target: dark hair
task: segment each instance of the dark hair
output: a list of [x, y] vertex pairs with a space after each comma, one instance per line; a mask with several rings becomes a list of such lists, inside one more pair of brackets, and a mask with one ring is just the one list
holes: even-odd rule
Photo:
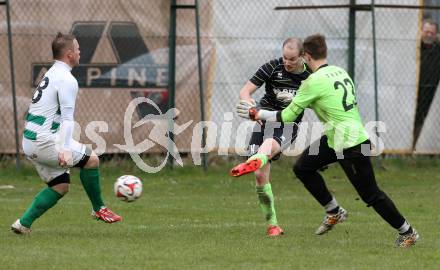
[[75, 36], [71, 34], [63, 34], [59, 31], [56, 36], [52, 42], [52, 48], [53, 58], [56, 59], [61, 59], [64, 54], [67, 48], [68, 49], [73, 48], [73, 41], [75, 38]]
[[321, 34], [313, 34], [315, 35], [308, 36], [305, 40], [303, 44], [304, 49], [305, 53], [306, 53], [310, 54], [313, 59], [316, 60], [323, 59], [327, 57], [327, 47], [325, 39], [325, 36]]
[[423, 21], [423, 25], [421, 26], [424, 26], [426, 24], [434, 25], [436, 27], [436, 31], [438, 31], [439, 30], [438, 25], [438, 23], [434, 20], [430, 18], [425, 19]]

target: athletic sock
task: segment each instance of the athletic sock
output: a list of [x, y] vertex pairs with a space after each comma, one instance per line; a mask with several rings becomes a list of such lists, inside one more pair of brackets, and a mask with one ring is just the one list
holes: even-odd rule
[[62, 195], [57, 192], [50, 187], [46, 187], [37, 194], [29, 208], [27, 209], [20, 219], [20, 223], [25, 227], [30, 228], [33, 222], [49, 209], [53, 207], [62, 196]]
[[326, 213], [331, 214], [337, 214], [339, 210], [340, 207], [339, 207], [338, 203], [334, 197], [333, 197], [331, 201], [324, 206]]
[[274, 203], [274, 197], [271, 189], [271, 185], [272, 184], [268, 183], [262, 186], [256, 186], [256, 189], [259, 201], [260, 207], [262, 211], [265, 216], [266, 220], [269, 224], [270, 225], [278, 225], [277, 221], [275, 208]]
[[405, 221], [401, 227], [397, 229], [399, 233], [399, 234], [403, 235], [404, 234], [412, 233], [413, 231], [413, 230], [410, 224], [405, 220]]
[[99, 169], [97, 168], [82, 168], [80, 171], [80, 176], [81, 182], [92, 204], [94, 212], [95, 211], [99, 211], [104, 205], [103, 199], [102, 199], [101, 195], [100, 180]]

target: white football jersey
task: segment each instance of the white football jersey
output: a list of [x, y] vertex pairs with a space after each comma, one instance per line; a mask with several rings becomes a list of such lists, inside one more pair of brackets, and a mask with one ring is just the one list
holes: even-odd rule
[[53, 65], [45, 74], [35, 91], [26, 117], [26, 123], [24, 133], [24, 137], [30, 140], [36, 140], [40, 137], [51, 134], [57, 131], [62, 121], [73, 121], [73, 117], [76, 98], [78, 90], [78, 82], [71, 73], [71, 67], [62, 61], [56, 61]]

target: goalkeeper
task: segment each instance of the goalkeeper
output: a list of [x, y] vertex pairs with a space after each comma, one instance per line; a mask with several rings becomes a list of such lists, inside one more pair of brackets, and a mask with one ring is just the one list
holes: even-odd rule
[[[415, 244], [419, 236], [397, 209], [393, 202], [377, 185], [369, 156], [371, 144], [362, 123], [356, 101], [354, 84], [346, 71], [341, 68], [327, 65], [327, 48], [324, 35], [317, 34], [307, 37], [304, 42], [305, 60], [314, 73], [307, 80], [303, 82], [297, 94], [287, 108], [277, 111], [260, 110], [256, 108], [248, 108], [248, 116], [253, 120], [292, 122], [300, 116], [306, 107], [311, 107], [324, 124], [325, 134], [321, 139], [311, 144], [301, 155], [294, 167], [295, 174], [317, 201], [325, 208], [326, 214], [323, 222], [315, 233], [319, 235], [326, 233], [336, 224], [344, 221], [347, 216], [347, 211], [341, 207], [330, 193], [318, 171], [322, 167], [331, 163], [339, 162], [345, 173], [363, 201], [370, 206], [388, 223], [399, 232], [396, 242], [397, 247], [409, 247]], [[259, 167], [263, 167], [268, 157], [261, 154], [255, 154], [250, 160], [258, 160]], [[240, 112], [244, 116], [246, 116], [245, 110]], [[246, 166], [246, 163], [238, 166]]]
[[[306, 79], [310, 74], [310, 70], [304, 62], [302, 58], [303, 50], [301, 40], [296, 38], [289, 38], [283, 42], [282, 50], [283, 56], [280, 58], [272, 60], [260, 67], [253, 77], [244, 85], [240, 92], [240, 100], [236, 107], [239, 113], [250, 106], [255, 105], [255, 101], [250, 96], [260, 87], [265, 83], [265, 93], [258, 105], [267, 110], [273, 111], [282, 110], [288, 105], [298, 89], [302, 81]], [[249, 149], [250, 156], [257, 153], [263, 153], [271, 157], [274, 153], [280, 152], [281, 145], [290, 144], [296, 137], [298, 128], [298, 124], [301, 120], [302, 114], [297, 119], [294, 124], [266, 123], [263, 121], [255, 126], [249, 142]], [[283, 230], [278, 225], [274, 203], [274, 198], [271, 187], [270, 180], [270, 163], [266, 166], [256, 171], [255, 170], [256, 186], [256, 190], [260, 206], [268, 224], [267, 234], [270, 236], [277, 236], [283, 234]], [[272, 160], [277, 160], [280, 154], [273, 156]]]

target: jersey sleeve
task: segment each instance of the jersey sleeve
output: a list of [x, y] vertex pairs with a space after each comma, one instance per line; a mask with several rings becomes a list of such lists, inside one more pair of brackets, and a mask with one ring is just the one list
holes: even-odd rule
[[73, 81], [64, 81], [60, 83], [58, 91], [58, 98], [60, 106], [61, 115], [61, 119], [62, 121], [69, 120], [73, 121], [74, 110], [75, 106], [76, 98], [78, 90], [78, 84], [77, 82], [72, 80]]
[[76, 98], [78, 90], [78, 84], [75, 79], [70, 81], [62, 81], [59, 86], [58, 91], [58, 98], [60, 106], [61, 116], [61, 132], [63, 141], [63, 145], [64, 149], [69, 149], [72, 138], [74, 126], [74, 113]]
[[278, 60], [275, 59], [268, 62], [260, 67], [250, 80], [252, 83], [259, 87], [260, 87], [266, 82], [267, 82], [273, 73], [275, 69], [278, 64]]
[[300, 87], [289, 106], [282, 110], [280, 116], [282, 122], [291, 122], [295, 121], [298, 116], [303, 112], [305, 108], [309, 107], [309, 105], [319, 98], [320, 95], [319, 86], [312, 84], [310, 79], [306, 79], [308, 80], [303, 81]]

